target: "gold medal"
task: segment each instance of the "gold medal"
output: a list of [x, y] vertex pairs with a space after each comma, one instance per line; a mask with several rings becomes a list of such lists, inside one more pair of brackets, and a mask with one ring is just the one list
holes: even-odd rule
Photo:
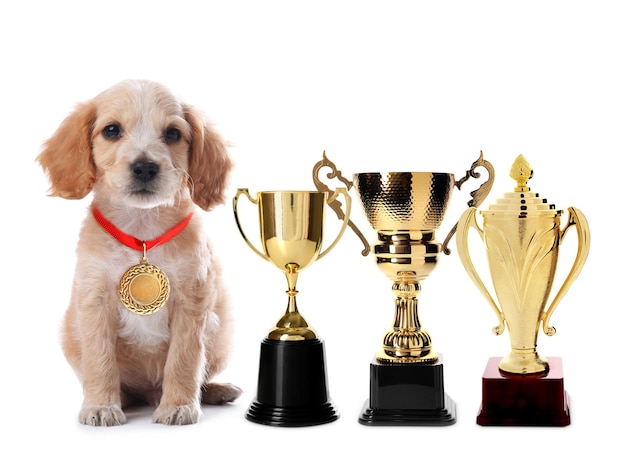
[[185, 228], [192, 218], [193, 212], [189, 213], [183, 220], [160, 236], [149, 241], [143, 241], [123, 232], [103, 216], [98, 209], [93, 208], [92, 212], [95, 220], [109, 234], [123, 244], [135, 250], [143, 251], [143, 257], [140, 263], [129, 268], [120, 279], [119, 288], [120, 300], [127, 309], [134, 313], [143, 315], [155, 313], [164, 306], [170, 296], [170, 283], [165, 273], [159, 268], [149, 263], [147, 259], [147, 250], [167, 242], [175, 237]]
[[140, 263], [131, 267], [125, 272], [121, 278], [119, 288], [120, 299], [126, 308], [135, 313], [143, 315], [156, 313], [167, 301], [170, 294], [170, 286], [169, 281], [165, 273], [159, 268], [149, 263], [145, 255]]

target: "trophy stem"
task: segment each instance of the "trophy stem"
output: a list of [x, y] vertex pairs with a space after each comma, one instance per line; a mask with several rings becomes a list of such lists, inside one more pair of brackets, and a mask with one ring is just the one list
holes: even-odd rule
[[291, 263], [287, 265], [286, 277], [288, 284], [288, 289], [286, 292], [289, 297], [287, 311], [288, 314], [297, 314], [298, 310], [296, 300], [296, 296], [298, 292], [296, 289], [296, 285], [298, 276], [298, 265]]
[[287, 278], [288, 286], [287, 294], [289, 298], [287, 308], [285, 313], [269, 333], [268, 338], [272, 340], [291, 341], [309, 340], [318, 338], [316, 333], [308, 324], [304, 318], [299, 312], [297, 307], [296, 298], [297, 293], [296, 286], [298, 275], [298, 265], [294, 263], [287, 264], [285, 273]]
[[415, 272], [398, 272], [398, 280], [392, 285], [392, 290], [396, 296], [395, 305], [395, 317], [393, 327], [384, 336], [382, 349], [376, 357], [380, 363], [403, 363], [407, 362], [432, 363], [438, 361], [438, 355], [433, 349], [431, 337], [429, 333], [421, 328], [418, 311], [418, 301], [417, 296], [421, 290], [421, 284], [415, 279]]

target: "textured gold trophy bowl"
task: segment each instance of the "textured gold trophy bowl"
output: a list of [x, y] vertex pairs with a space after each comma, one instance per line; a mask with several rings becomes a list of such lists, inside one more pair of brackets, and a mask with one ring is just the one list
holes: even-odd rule
[[455, 183], [453, 174], [445, 173], [417, 172], [390, 172], [386, 173], [359, 173], [354, 176], [354, 184], [357, 189], [359, 199], [370, 225], [377, 231], [417, 230], [433, 231], [439, 228], [443, 220]]
[[438, 354], [434, 351], [430, 334], [421, 327], [418, 312], [418, 296], [421, 289], [420, 283], [435, 269], [442, 246], [436, 239], [435, 232], [442, 223], [455, 183], [453, 174], [424, 172], [389, 172], [385, 173], [360, 173], [353, 176], [358, 199], [371, 226], [376, 230], [378, 239], [373, 248], [377, 266], [392, 282], [392, 291], [396, 297], [395, 319], [392, 327], [384, 336], [381, 350], [376, 357], [379, 363], [405, 363], [409, 362], [428, 363], [438, 362]]
[[[243, 188], [238, 190], [233, 202], [236, 221], [240, 232], [248, 246], [261, 257], [269, 261], [286, 275], [288, 286], [288, 305], [285, 313], [268, 334], [268, 339], [288, 341], [318, 339], [317, 334], [300, 313], [296, 301], [296, 285], [299, 273], [314, 262], [328, 253], [336, 244], [344, 232], [348, 221], [344, 220], [338, 235], [328, 247], [322, 251], [324, 228], [324, 213], [326, 204], [335, 200], [339, 193], [346, 199], [346, 216], [349, 216], [351, 201], [345, 189], [339, 188], [332, 194], [314, 191], [269, 191], [257, 193], [257, 198], [252, 198], [247, 189]], [[241, 225], [238, 214], [238, 199], [243, 194], [258, 207], [262, 251], [257, 249], [248, 239]]]
[[[530, 190], [525, 184], [534, 175], [524, 156], [519, 156], [515, 161], [511, 170], [511, 176], [518, 184], [514, 191], [507, 193], [487, 210], [480, 212], [483, 218], [483, 228], [478, 225], [475, 206], [463, 212], [458, 224], [457, 248], [460, 259], [470, 277], [494, 310], [499, 322], [493, 330], [496, 335], [503, 334], [506, 325], [509, 330], [511, 350], [500, 362], [499, 369], [504, 372], [517, 375], [546, 373], [549, 368], [548, 360], [537, 352], [538, 335], [541, 324], [546, 335], [553, 335], [556, 331], [549, 323], [550, 316], [580, 272], [586, 260], [589, 249], [589, 229], [585, 216], [577, 209], [569, 207], [569, 220], [564, 228], [560, 228], [562, 212]], [[573, 266], [550, 304], [548, 300], [553, 287], [560, 247], [566, 232], [572, 226], [576, 226], [578, 233], [578, 250]], [[484, 244], [495, 300], [478, 274], [470, 256], [468, 244], [468, 234], [471, 227], [476, 229]]]

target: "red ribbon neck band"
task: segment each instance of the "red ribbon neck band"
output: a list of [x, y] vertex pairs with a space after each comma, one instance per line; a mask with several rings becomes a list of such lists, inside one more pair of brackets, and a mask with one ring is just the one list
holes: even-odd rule
[[192, 218], [193, 212], [189, 213], [182, 221], [157, 238], [147, 241], [143, 241], [131, 235], [125, 233], [118, 228], [105, 218], [98, 209], [93, 208], [92, 213], [97, 222], [113, 237], [123, 244], [132, 249], [140, 251], [147, 251], [172, 239], [180, 233], [188, 224]]

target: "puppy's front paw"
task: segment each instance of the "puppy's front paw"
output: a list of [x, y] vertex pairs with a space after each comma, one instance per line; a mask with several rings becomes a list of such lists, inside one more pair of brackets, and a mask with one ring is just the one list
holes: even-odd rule
[[201, 411], [198, 405], [190, 405], [168, 406], [160, 405], [153, 414], [153, 423], [161, 423], [167, 425], [184, 425], [197, 423], [201, 415]]
[[117, 426], [126, 423], [126, 417], [120, 406], [114, 405], [84, 405], [79, 414], [79, 420], [82, 424], [94, 426]]

